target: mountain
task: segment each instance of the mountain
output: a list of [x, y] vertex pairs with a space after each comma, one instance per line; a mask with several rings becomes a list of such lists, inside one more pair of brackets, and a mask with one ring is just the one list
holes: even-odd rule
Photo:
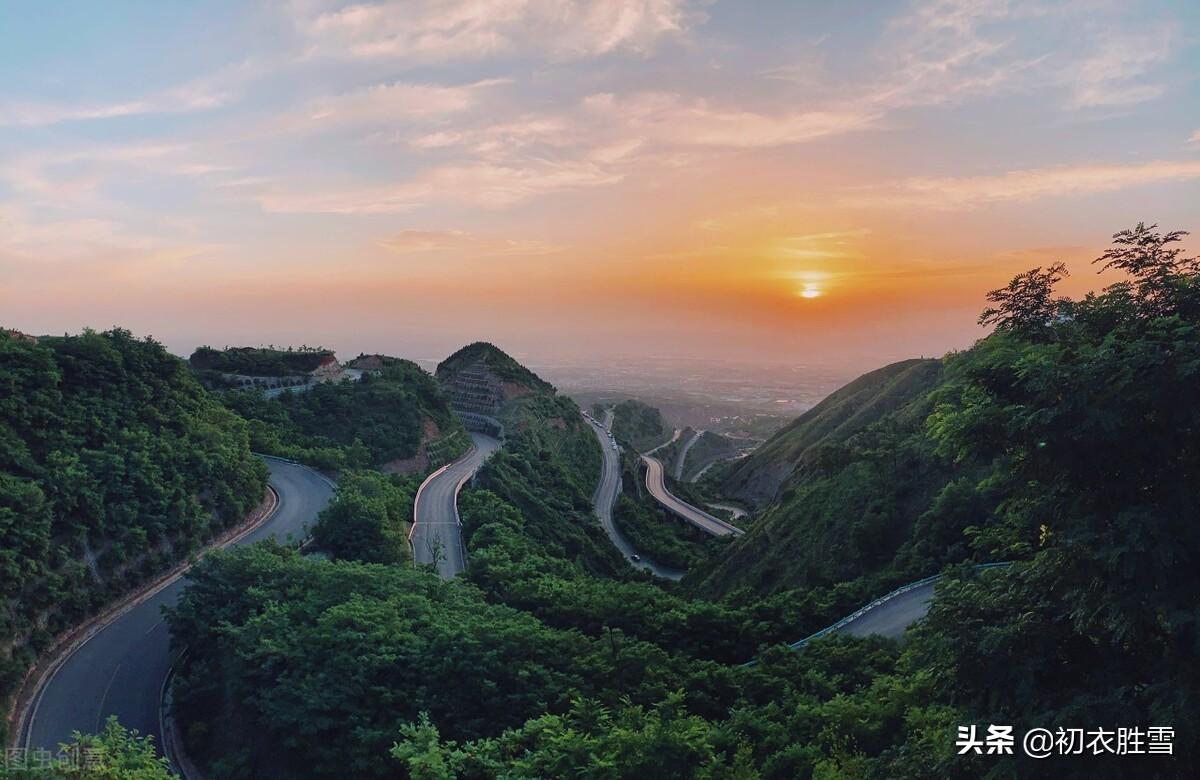
[[883, 417], [900, 411], [925, 395], [938, 382], [942, 369], [942, 361], [933, 359], [911, 359], [891, 364], [863, 375], [830, 395], [816, 406], [776, 433], [749, 456], [723, 469], [718, 478], [721, 491], [752, 506], [763, 507], [775, 498], [786, 481], [812, 458], [820, 445], [840, 443]]
[[459, 349], [440, 363], [436, 369], [435, 376], [451, 393], [458, 409], [461, 405], [466, 410], [492, 415], [504, 404], [520, 396], [539, 393], [554, 394], [555, 388], [493, 344], [486, 342], [475, 342]]
[[[721, 480], [725, 493], [758, 507], [745, 535], [733, 541], [720, 559], [700, 568], [688, 582], [695, 591], [711, 598], [740, 593], [748, 598], [857, 580], [869, 591], [925, 575], [926, 569], [967, 556], [960, 539], [929, 553], [929, 529], [922, 523], [944, 487], [954, 478], [971, 472], [963, 463], [956, 470], [935, 455], [923, 425], [932, 408], [931, 394], [940, 386], [943, 373], [941, 360], [901, 361], [866, 374], [837, 391], [782, 430], [747, 458], [729, 464]], [[872, 580], [883, 584], [866, 586]]]
[[636, 400], [630, 399], [617, 403], [614, 409], [614, 418], [612, 429], [615, 437], [639, 452], [643, 452], [663, 443], [671, 433], [664, 421], [659, 409]]

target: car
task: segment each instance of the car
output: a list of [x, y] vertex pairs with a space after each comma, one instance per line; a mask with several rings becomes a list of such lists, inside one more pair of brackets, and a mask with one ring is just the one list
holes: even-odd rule
[[634, 562], [639, 562], [641, 561], [641, 557], [640, 555], [635, 553], [631, 556], [631, 560]]

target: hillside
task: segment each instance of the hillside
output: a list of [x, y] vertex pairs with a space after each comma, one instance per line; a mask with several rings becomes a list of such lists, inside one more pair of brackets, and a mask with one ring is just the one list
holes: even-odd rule
[[764, 506], [776, 497], [781, 487], [794, 472], [801, 469], [819, 452], [818, 445], [838, 444], [886, 416], [900, 410], [929, 391], [938, 381], [942, 368], [941, 361], [929, 359], [912, 359], [895, 363], [865, 374], [830, 395], [816, 406], [776, 433], [748, 457], [723, 468], [714, 477], [723, 493], [755, 507]]
[[911, 359], [866, 374], [838, 390], [747, 457], [729, 464], [720, 478], [728, 494], [759, 504], [747, 534], [733, 541], [723, 556], [688, 582], [693, 589], [709, 597], [764, 595], [858, 580], [866, 591], [886, 589], [889, 583], [918, 578], [940, 561], [960, 560], [966, 553], [961, 543], [952, 544], [912, 565], [900, 552], [929, 530], [921, 525], [939, 493], [955, 477], [969, 472], [963, 464], [956, 470], [935, 455], [924, 429], [924, 420], [933, 409], [931, 394], [939, 387], [942, 371], [941, 361]]
[[636, 400], [629, 399], [615, 405], [612, 429], [616, 438], [639, 452], [643, 452], [665, 442], [672, 432], [665, 423], [658, 409]]
[[529, 393], [554, 393], [554, 387], [494, 345], [486, 342], [475, 342], [459, 349], [440, 363], [435, 370], [436, 377], [444, 385], [453, 385], [461, 373], [484, 369], [499, 381], [505, 401]]
[[[494, 414], [504, 427], [504, 447], [485, 463], [475, 482], [509, 504], [523, 516], [523, 542], [514, 554], [532, 560], [541, 549], [570, 560], [587, 572], [612, 576], [625, 566], [592, 513], [591, 497], [599, 480], [601, 455], [595, 436], [573, 399], [557, 394], [553, 386], [491, 344], [474, 344], [459, 350], [439, 367], [439, 375], [460, 379], [467, 371], [492, 373], [497, 365], [505, 387], [522, 389], [500, 400]], [[471, 576], [481, 582], [496, 585], [490, 567], [472, 566]], [[464, 534], [472, 557], [481, 552], [473, 531], [468, 527]], [[441, 367], [467, 360], [476, 368], [461, 369], [456, 376]]]
[[702, 432], [689, 451], [686, 460], [683, 465], [683, 476], [685, 481], [694, 481], [707, 467], [720, 461], [735, 456], [739, 451], [738, 441], [708, 430]]
[[55, 634], [140, 582], [170, 567], [258, 504], [264, 495], [266, 467], [251, 455], [246, 423], [209, 397], [180, 360], [151, 340], [136, 340], [124, 330], [31, 340], [0, 334], [0, 537], [0, 694], [7, 694], [25, 667]]
[[399, 473], [421, 473], [460, 454], [467, 446], [465, 432], [450, 408], [450, 400], [433, 377], [413, 362], [396, 358], [376, 356], [379, 368], [363, 374], [360, 381], [316, 384], [303, 392], [288, 392], [269, 399], [259, 390], [228, 391], [219, 395], [227, 406], [250, 421], [251, 442], [257, 451], [279, 455], [332, 470], [350, 467], [379, 467]]

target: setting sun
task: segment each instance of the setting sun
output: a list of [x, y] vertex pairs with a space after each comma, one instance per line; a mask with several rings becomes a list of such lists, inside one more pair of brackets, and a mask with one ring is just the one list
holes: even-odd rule
[[821, 296], [822, 292], [816, 284], [808, 283], [797, 294], [801, 297], [807, 299], [813, 299]]

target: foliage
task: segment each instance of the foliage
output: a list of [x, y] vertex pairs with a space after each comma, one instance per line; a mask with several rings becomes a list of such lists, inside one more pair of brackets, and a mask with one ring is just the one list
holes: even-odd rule
[[194, 380], [182, 362], [151, 340], [135, 340], [128, 331], [117, 330], [29, 341], [0, 336], [0, 597], [0, 689], [9, 690], [34, 651], [44, 648], [53, 636], [102, 604], [186, 556], [222, 528], [241, 519], [263, 496], [267, 468], [250, 454], [245, 423], [212, 400]]
[[137, 732], [125, 730], [112, 715], [98, 735], [85, 735], [75, 732], [70, 742], [61, 746], [60, 751], [51, 758], [58, 765], [52, 768], [32, 767], [36, 757], [29, 755], [20, 761], [31, 766], [24, 768], [14, 768], [0, 763], [0, 780], [173, 780], [177, 776], [171, 771], [168, 760], [157, 755], [152, 738], [139, 736]]
[[1045, 269], [1038, 267], [1015, 276], [1006, 287], [989, 292], [986, 299], [994, 305], [985, 309], [979, 318], [979, 324], [986, 326], [994, 326], [997, 331], [1015, 333], [1026, 338], [1034, 338], [1057, 318], [1067, 313], [1068, 305], [1066, 299], [1054, 297], [1054, 286], [1069, 274], [1064, 263], [1056, 263]]
[[218, 350], [208, 346], [200, 346], [189, 357], [189, 363], [194, 369], [255, 376], [283, 376], [309, 373], [316, 369], [325, 361], [335, 356], [333, 352], [320, 347], [307, 347], [281, 349], [258, 347], [237, 347]]
[[623, 493], [618, 496], [613, 512], [614, 524], [637, 550], [655, 562], [678, 569], [688, 569], [704, 560], [701, 546], [704, 541], [697, 536], [702, 532], [692, 530], [670, 515], [649, 498], [634, 499]]
[[403, 564], [412, 560], [407, 536], [413, 513], [413, 502], [417, 487], [413, 480], [366, 471], [354, 471], [341, 473], [333, 501], [320, 513], [312, 532], [315, 545], [337, 559], [354, 560], [367, 563]]
[[249, 421], [253, 447], [259, 451], [304, 462], [329, 470], [370, 467], [397, 459], [412, 458], [433, 440], [451, 442], [444, 456], [453, 458], [466, 449], [466, 437], [443, 392], [431, 376], [411, 361], [390, 359], [380, 375], [364, 374], [359, 382], [320, 383], [303, 392], [286, 392], [271, 400], [255, 389], [222, 393], [223, 403]]
[[455, 742], [442, 742], [436, 726], [425, 715], [416, 723], [401, 727], [402, 741], [393, 746], [391, 754], [405, 765], [411, 777], [432, 780], [503, 775], [511, 780], [568, 777], [627, 779], [654, 778], [753, 780], [759, 776], [750, 763], [747, 749], [735, 752], [730, 763], [713, 747], [719, 735], [713, 724], [685, 711], [682, 694], [674, 693], [649, 709], [624, 702], [614, 711], [592, 700], [574, 699], [569, 710], [561, 715], [546, 714], [496, 738], [469, 743], [460, 749]]
[[708, 662], [674, 666], [665, 651], [615, 633], [601, 639], [548, 627], [527, 613], [487, 601], [467, 582], [443, 582], [422, 569], [306, 559], [281, 547], [261, 545], [208, 556], [194, 569], [190, 586], [168, 618], [175, 644], [189, 647], [188, 662], [179, 670], [175, 699], [190, 748], [222, 777], [281, 775], [292, 777], [388, 777], [387, 748], [402, 726], [425, 712], [454, 740], [490, 737], [548, 711], [564, 711], [573, 696], [586, 695], [613, 707], [625, 695], [637, 704], [650, 704], [674, 688], [687, 689], [694, 707], [714, 709], [729, 693], [730, 671]]
[[615, 405], [613, 422], [611, 428], [616, 439], [637, 452], [643, 452], [663, 443], [669, 437], [671, 432], [667, 427], [658, 409], [636, 400], [629, 399]]
[[711, 481], [717, 483], [723, 493], [754, 507], [765, 506], [777, 498], [793, 483], [803, 479], [811, 465], [827, 471], [830, 455], [841, 456], [840, 448], [852, 437], [887, 417], [894, 416], [901, 427], [919, 425], [919, 418], [925, 410], [923, 399], [940, 380], [941, 360], [914, 359], [895, 363], [868, 373], [831, 394], [819, 404], [780, 430], [747, 457], [715, 468]]

